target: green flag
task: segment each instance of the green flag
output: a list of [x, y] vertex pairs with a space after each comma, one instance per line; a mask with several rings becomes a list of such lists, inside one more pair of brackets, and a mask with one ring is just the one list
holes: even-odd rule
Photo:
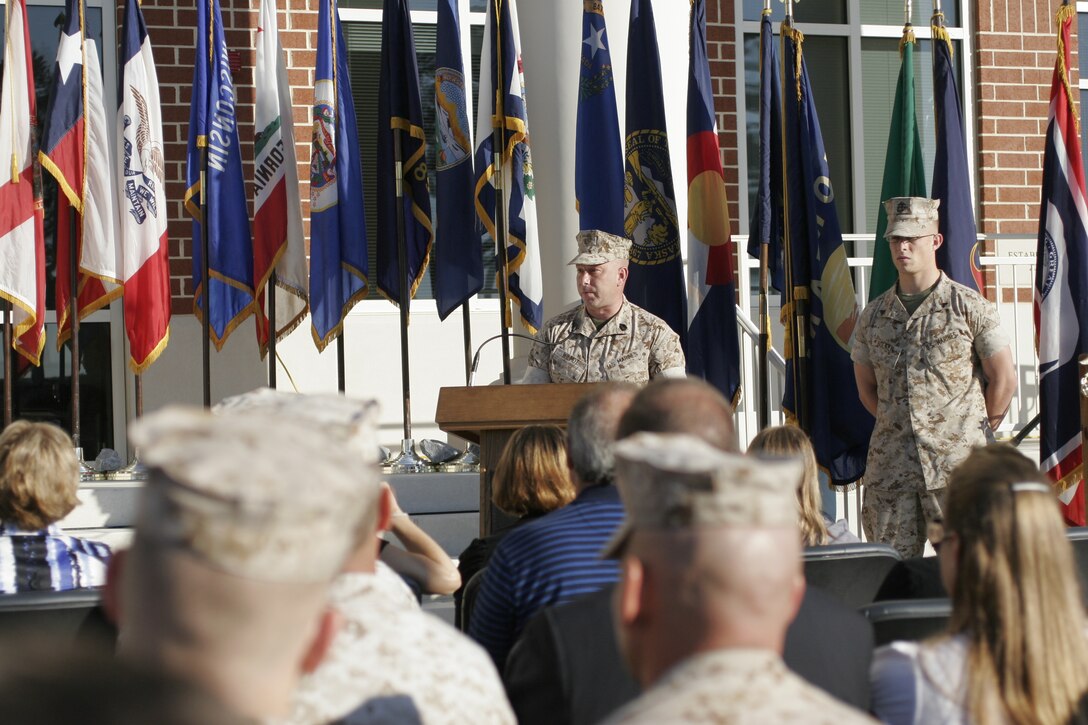
[[901, 66], [896, 89], [877, 216], [876, 236], [869, 293], [870, 301], [894, 285], [897, 275], [884, 234], [887, 227], [887, 219], [883, 207], [883, 201], [893, 197], [908, 196], [927, 197], [920, 138], [915, 111], [913, 54], [916, 41], [912, 27], [909, 23], [905, 26], [900, 44]]

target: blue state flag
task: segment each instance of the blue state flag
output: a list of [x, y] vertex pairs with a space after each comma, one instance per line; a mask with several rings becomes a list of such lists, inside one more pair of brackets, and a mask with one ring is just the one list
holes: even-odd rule
[[629, 277], [625, 290], [628, 299], [664, 320], [678, 334], [685, 349], [687, 340], [687, 303], [664, 105], [664, 96], [654, 18], [650, 0], [632, 0], [627, 55], [624, 235], [633, 240], [630, 256]]
[[584, 0], [577, 114], [575, 169], [575, 188], [580, 230], [596, 229], [623, 236], [624, 232], [624, 165], [621, 153], [620, 134], [610, 52], [606, 30], [603, 3], [599, 0]]
[[[408, 300], [414, 296], [426, 270], [434, 237], [430, 215], [430, 195], [425, 155], [426, 147], [416, 54], [407, 0], [385, 0], [383, 10], [381, 65], [378, 106], [378, 221], [377, 272], [379, 292], [396, 305], [400, 305], [402, 272], [398, 262], [398, 244], [403, 243], [407, 268]], [[397, 198], [397, 159], [402, 173], [401, 198]], [[397, 215], [403, 219], [403, 240], [398, 240]], [[397, 142], [400, 149], [399, 160], [395, 156]]]
[[[221, 349], [230, 333], [254, 311], [253, 255], [249, 216], [237, 129], [236, 100], [218, 0], [200, 0], [197, 4], [197, 36], [187, 154], [187, 186], [185, 204], [193, 219], [193, 272], [194, 314], [203, 322], [202, 294], [205, 281], [209, 284], [209, 334], [217, 350]], [[207, 240], [209, 280], [203, 280], [203, 242]], [[200, 179], [204, 168], [203, 187]]]
[[760, 33], [760, 117], [759, 155], [760, 167], [756, 197], [751, 216], [748, 254], [759, 260], [762, 246], [767, 246], [770, 285], [780, 292], [784, 291], [782, 250], [784, 228], [782, 190], [782, 101], [778, 54], [772, 31], [771, 10], [763, 10]]
[[436, 203], [433, 275], [434, 292], [439, 316], [442, 320], [481, 289], [483, 282], [482, 241], [476, 227], [473, 194], [474, 184], [471, 131], [468, 110], [471, 89], [466, 89], [460, 34], [457, 0], [438, 0], [438, 10], [435, 85], [435, 113]]
[[310, 280], [311, 332], [319, 352], [341, 333], [344, 319], [350, 309], [368, 293], [367, 269], [368, 260], [361, 166], [355, 113], [348, 72], [347, 54], [335, 0], [321, 0], [319, 5], [317, 54], [313, 111], [313, 138], [310, 175], [311, 211]]
[[803, 35], [783, 22], [781, 33], [784, 48], [783, 67], [787, 70], [784, 86], [785, 211], [786, 225], [786, 301], [782, 312], [786, 333], [787, 375], [783, 406], [799, 422], [812, 439], [819, 465], [826, 470], [833, 485], [847, 485], [864, 475], [868, 445], [874, 421], [859, 400], [850, 352], [859, 310], [836, 209], [824, 144], [801, 47]]
[[939, 215], [939, 230], [944, 239], [937, 251], [938, 266], [953, 280], [976, 290], [983, 289], [973, 202], [970, 186], [964, 129], [952, 55], [952, 43], [939, 14], [935, 14], [932, 23], [933, 48], [934, 107], [936, 127], [936, 148], [931, 197], [940, 200]]
[[727, 194], [721, 160], [706, 44], [706, 15], [705, 0], [695, 0], [691, 5], [689, 43], [689, 71], [687, 95], [688, 257], [689, 261], [688, 288], [690, 316], [686, 355], [688, 373], [703, 378], [716, 387], [735, 405], [740, 395], [739, 342], [736, 309], [736, 275], [731, 244]]

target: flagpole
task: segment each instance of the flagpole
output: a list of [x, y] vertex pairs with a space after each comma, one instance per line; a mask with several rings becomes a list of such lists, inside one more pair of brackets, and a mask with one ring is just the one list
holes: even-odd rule
[[267, 347], [268, 363], [268, 386], [275, 390], [277, 386], [276, 375], [276, 333], [277, 329], [276, 320], [276, 294], [277, 276], [274, 266], [270, 273], [265, 289], [268, 301], [268, 330], [269, 338]]
[[4, 320], [3, 325], [4, 363], [4, 423], [5, 427], [12, 422], [13, 400], [13, 383], [12, 379], [13, 371], [12, 359], [13, 355], [12, 324], [12, 317], [13, 305], [8, 301], [4, 300], [3, 305]]
[[83, 461], [82, 452], [80, 416], [80, 389], [79, 370], [80, 364], [78, 290], [79, 248], [77, 210], [69, 205], [69, 272], [70, 276], [69, 293], [69, 305], [71, 368], [70, 380], [71, 390], [70, 407], [72, 440], [79, 459]]
[[[770, 342], [770, 318], [768, 294], [769, 246], [771, 239], [760, 239], [759, 276], [759, 293], [758, 302], [759, 306], [760, 326], [758, 338], [759, 371], [758, 376], [758, 398], [757, 407], [759, 428], [764, 430], [769, 424], [769, 377], [768, 362]], [[763, 11], [766, 15], [771, 13], [771, 0], [764, 0]]]
[[202, 283], [201, 297], [202, 315], [202, 368], [203, 404], [205, 408], [211, 408], [210, 375], [210, 307], [209, 250], [210, 246], [208, 236], [208, 192], [206, 184], [207, 168], [207, 147], [201, 147], [200, 185], [201, 191], [201, 247], [202, 261], [201, 265]]
[[470, 385], [471, 373], [472, 348], [470, 311], [467, 299], [462, 305], [462, 318], [463, 324], [464, 346], [466, 385]]
[[503, 178], [506, 159], [505, 132], [506, 128], [505, 109], [505, 90], [503, 86], [504, 59], [501, 44], [502, 32], [501, 0], [494, 0], [496, 5], [495, 22], [492, 31], [496, 40], [493, 56], [495, 65], [494, 80], [496, 87], [492, 136], [493, 153], [497, 154], [498, 161], [497, 172], [491, 176], [495, 189], [495, 230], [496, 258], [498, 265], [498, 276], [503, 374], [503, 382], [507, 385], [511, 384], [510, 363], [510, 343], [507, 316], [509, 312], [506, 213], [506, 185]]
[[338, 390], [341, 394], [346, 392], [346, 376], [345, 357], [344, 334], [344, 327], [346, 324], [346, 315], [341, 321], [341, 329], [337, 337], [337, 354], [338, 376]]

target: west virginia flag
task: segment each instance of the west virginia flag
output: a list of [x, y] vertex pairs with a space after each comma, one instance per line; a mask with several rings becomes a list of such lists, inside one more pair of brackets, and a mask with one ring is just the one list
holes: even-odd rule
[[[237, 128], [236, 99], [218, 0], [197, 0], [197, 39], [188, 146], [186, 206], [193, 218], [193, 268], [194, 312], [203, 321], [202, 284], [209, 284], [209, 334], [217, 350], [221, 349], [231, 332], [254, 311], [253, 251]], [[209, 279], [204, 281], [202, 265], [204, 239], [207, 243]]]

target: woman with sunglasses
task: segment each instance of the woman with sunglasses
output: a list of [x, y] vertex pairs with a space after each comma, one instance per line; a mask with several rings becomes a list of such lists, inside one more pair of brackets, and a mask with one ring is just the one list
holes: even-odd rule
[[943, 523], [930, 527], [930, 539], [938, 553], [942, 580], [954, 605], [947, 633], [925, 642], [900, 642], [878, 649], [872, 666], [873, 712], [887, 723], [1067, 723], [1076, 712], [1078, 701], [1088, 688], [1088, 642], [1085, 617], [1074, 560], [1054, 492], [1033, 463], [1010, 446], [996, 445], [977, 449], [952, 473], [947, 490]]

